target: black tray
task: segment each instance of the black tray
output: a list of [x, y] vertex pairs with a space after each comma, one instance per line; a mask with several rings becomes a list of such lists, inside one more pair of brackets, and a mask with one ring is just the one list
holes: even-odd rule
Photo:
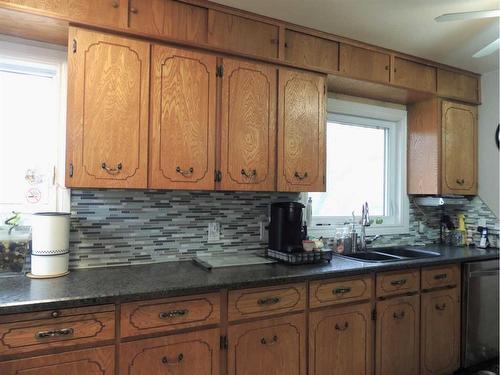
[[315, 264], [327, 261], [330, 262], [333, 256], [333, 251], [329, 249], [307, 252], [292, 253], [282, 252], [274, 250], [268, 249], [266, 253], [267, 257], [274, 259], [282, 263], [293, 265]]

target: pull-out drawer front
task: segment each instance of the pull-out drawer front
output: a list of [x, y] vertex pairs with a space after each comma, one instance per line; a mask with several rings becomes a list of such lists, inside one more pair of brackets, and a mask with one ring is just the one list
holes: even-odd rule
[[213, 324], [218, 324], [220, 321], [220, 295], [216, 293], [200, 296], [193, 296], [136, 302], [123, 304], [121, 310], [121, 334], [123, 337], [160, 332], [170, 331], [180, 329]]
[[0, 356], [8, 356], [17, 354], [48, 350], [52, 348], [68, 347], [81, 344], [96, 343], [115, 339], [115, 318], [114, 305], [101, 308], [89, 308], [49, 311], [38, 313], [33, 313], [31, 320], [28, 314], [19, 314], [19, 319], [16, 319], [16, 315], [11, 315], [0, 318]]
[[295, 311], [300, 311], [304, 309], [306, 304], [306, 289], [305, 284], [294, 284], [290, 285], [261, 288], [256, 288], [230, 291], [228, 298], [228, 316], [230, 321], [234, 320], [271, 315]]
[[370, 299], [372, 295], [372, 278], [368, 276], [361, 278], [353, 278], [333, 280], [327, 280], [315, 281], [310, 283], [310, 305], [312, 308], [337, 304], [361, 301]]
[[404, 294], [418, 292], [420, 284], [420, 272], [416, 269], [412, 269], [414, 270], [388, 272], [377, 274], [376, 281], [376, 297], [384, 297], [392, 295]]
[[422, 268], [422, 278], [421, 285], [422, 289], [431, 289], [448, 286], [455, 286], [459, 284], [460, 280], [460, 272], [459, 265], [445, 265], [447, 266], [442, 266], [427, 268]]

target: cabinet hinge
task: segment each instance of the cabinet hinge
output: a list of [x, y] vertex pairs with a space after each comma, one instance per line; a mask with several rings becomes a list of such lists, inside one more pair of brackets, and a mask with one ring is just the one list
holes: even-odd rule
[[374, 309], [372, 311], [372, 320], [375, 321], [377, 320], [377, 311], [378, 310]]
[[70, 163], [69, 166], [69, 177], [73, 177], [73, 163]]
[[222, 65], [220, 65], [216, 67], [216, 76], [219, 77], [223, 77], [224, 71], [224, 69]]
[[72, 52], [75, 53], [77, 52], [77, 40], [75, 39], [73, 39], [72, 44]]
[[229, 349], [228, 348], [228, 340], [227, 336], [220, 336], [220, 349], [225, 350]]

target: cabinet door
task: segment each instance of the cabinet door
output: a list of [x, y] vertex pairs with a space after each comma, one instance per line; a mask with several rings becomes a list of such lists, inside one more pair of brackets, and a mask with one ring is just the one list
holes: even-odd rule
[[479, 85], [479, 78], [474, 76], [459, 73], [440, 69], [438, 69], [437, 76], [437, 90], [439, 95], [443, 97], [458, 99], [473, 103], [478, 103], [480, 90]]
[[460, 334], [460, 305], [458, 288], [444, 290], [431, 292], [422, 294], [421, 301], [421, 319], [422, 329], [421, 352], [421, 375], [431, 375], [450, 374], [457, 370], [459, 366]]
[[216, 73], [216, 56], [179, 49], [154, 45], [153, 49], [151, 137], [150, 142], [150, 173], [149, 186], [153, 188], [214, 190], [215, 146]]
[[442, 108], [442, 194], [475, 195], [477, 192], [477, 107], [446, 101], [442, 101]]
[[58, 354], [34, 357], [17, 360], [0, 362], [0, 374], [5, 375], [80, 375], [115, 375], [114, 354], [114, 347], [109, 346], [99, 348], [68, 352]]
[[258, 56], [270, 58], [278, 58], [278, 47], [279, 29], [277, 25], [270, 24], [210, 9], [208, 14], [208, 43], [216, 47]]
[[312, 73], [303, 72], [287, 69], [280, 69], [279, 76], [279, 95], [278, 140], [278, 191], [325, 191], [325, 170], [326, 164], [325, 145], [326, 141], [325, 136], [325, 76]]
[[419, 372], [419, 366], [418, 362], [419, 358], [419, 295], [409, 296], [382, 301], [377, 303], [376, 342], [376, 357], [375, 359], [377, 375], [417, 375]]
[[275, 190], [276, 132], [277, 71], [275, 66], [225, 59], [224, 64], [224, 73], [222, 81], [221, 132], [221, 167], [222, 175], [221, 188], [225, 190], [235, 190], [270, 191]]
[[309, 375], [371, 375], [372, 324], [371, 315], [371, 304], [367, 304], [338, 308], [332, 308], [311, 313], [309, 328]]
[[338, 72], [338, 63], [339, 43], [334, 41], [286, 29], [285, 56], [286, 61], [306, 66], [316, 67], [324, 69], [333, 72]]
[[134, 188], [145, 188], [147, 184], [148, 112], [149, 84], [149, 44], [131, 39], [108, 35], [70, 27], [70, 48], [68, 60], [68, 113], [66, 186], [71, 187]]
[[168, 37], [174, 39], [185, 40], [202, 43], [206, 43], [207, 37], [208, 10], [202, 7], [173, 0], [130, 0], [128, 23], [130, 29], [143, 33]]
[[134, 341], [120, 345], [120, 375], [128, 375], [160, 374], [177, 375], [219, 375], [219, 352], [220, 338], [218, 329], [207, 330], [157, 338]]
[[340, 71], [350, 77], [364, 79], [379, 82], [389, 83], [390, 75], [390, 55], [376, 51], [340, 43]]
[[432, 92], [436, 92], [436, 68], [398, 57], [395, 57], [394, 62], [394, 84], [417, 90]]
[[127, 6], [126, 0], [88, 0], [84, 1], [80, 0], [68, 0], [68, 17], [76, 21], [87, 22], [91, 24], [118, 27], [124, 26], [125, 22], [124, 18], [125, 12], [121, 10]]
[[229, 327], [228, 332], [229, 351], [228, 356], [228, 375], [306, 375], [305, 356], [305, 318], [303, 313], [286, 317], [241, 324]]

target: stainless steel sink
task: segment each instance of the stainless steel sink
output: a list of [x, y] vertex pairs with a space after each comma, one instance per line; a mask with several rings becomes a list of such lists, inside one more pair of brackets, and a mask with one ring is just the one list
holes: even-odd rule
[[409, 258], [413, 259], [436, 257], [440, 256], [440, 253], [422, 249], [418, 249], [407, 247], [388, 247], [384, 248], [371, 249], [376, 252], [405, 258]]
[[440, 253], [427, 250], [401, 246], [403, 247], [388, 247], [372, 248], [365, 252], [361, 251], [356, 253], [348, 254], [338, 254], [338, 256], [344, 257], [364, 262], [389, 262], [416, 259], [435, 257], [439, 257]]

